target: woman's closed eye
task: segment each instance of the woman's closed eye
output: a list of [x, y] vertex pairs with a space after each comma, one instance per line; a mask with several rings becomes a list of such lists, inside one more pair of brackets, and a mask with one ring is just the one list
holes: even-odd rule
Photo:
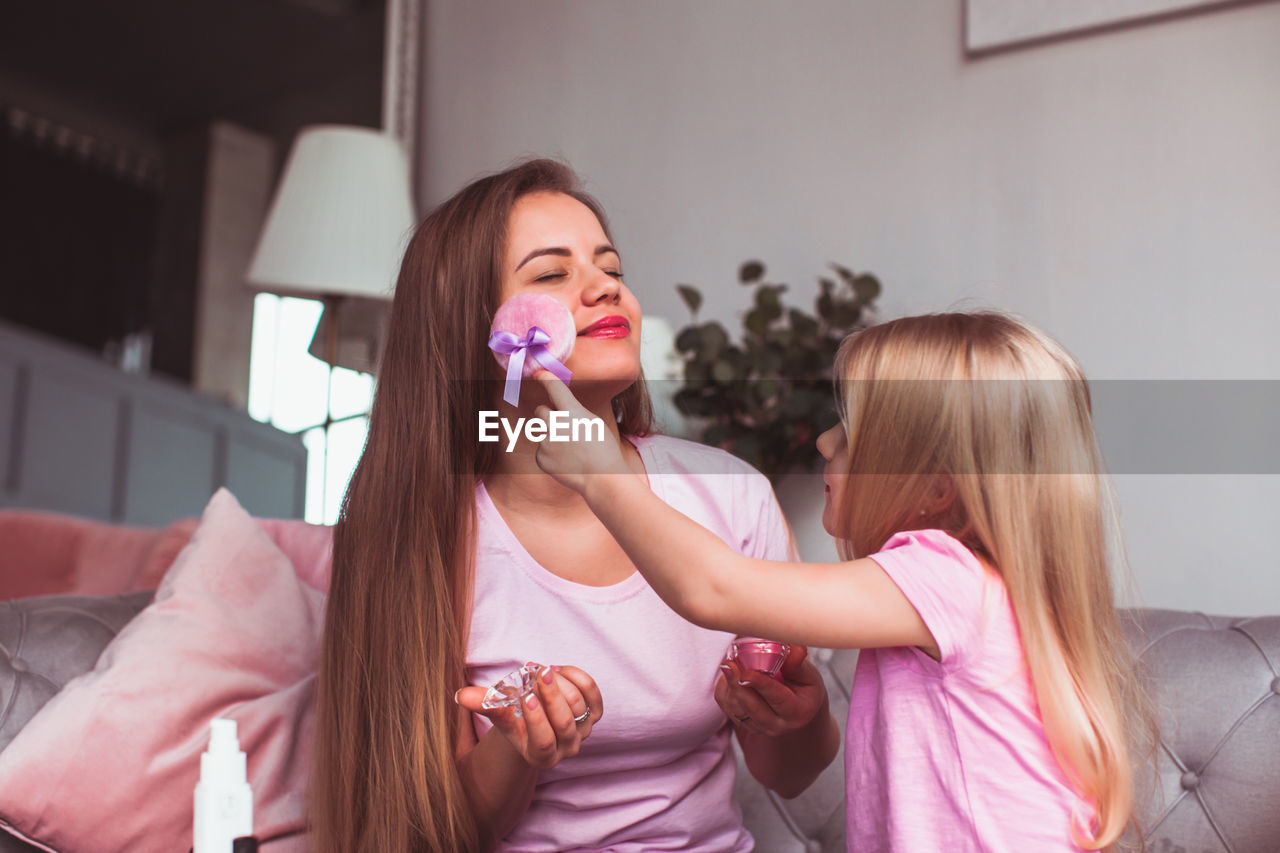
[[[537, 277], [532, 280], [536, 283], [546, 283], [556, 281], [567, 277], [567, 273], [561, 272], [551, 272]], [[611, 270], [605, 269], [605, 273], [619, 281], [623, 281], [624, 275], [622, 271], [615, 269]]]

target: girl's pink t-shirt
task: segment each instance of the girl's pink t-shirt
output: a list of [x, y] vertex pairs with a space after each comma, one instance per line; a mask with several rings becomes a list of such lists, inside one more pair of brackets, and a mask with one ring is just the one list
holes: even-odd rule
[[1051, 753], [1028, 670], [1014, 613], [1001, 577], [987, 569], [957, 540], [938, 529], [897, 533], [872, 558], [886, 571], [919, 613], [938, 644], [940, 662], [912, 646], [863, 650], [858, 659], [846, 731], [847, 842], [849, 851], [946, 851], [950, 853], [1052, 853], [1081, 849], [1070, 840], [1073, 817], [1091, 815]]
[[[733, 797], [736, 765], [730, 750], [730, 725], [713, 698], [713, 688], [733, 635], [695, 627], [667, 608], [638, 572], [612, 587], [591, 587], [567, 581], [539, 565], [513, 535], [481, 484], [476, 491], [478, 522], [475, 598], [467, 655], [469, 682], [487, 686], [527, 661], [579, 666], [597, 680], [605, 711], [578, 755], [541, 774], [528, 813], [498, 848], [503, 851], [748, 851], [753, 846]], [[722, 451], [678, 439], [657, 435], [630, 439], [641, 454], [652, 490], [663, 500], [717, 534], [737, 552], [780, 561], [793, 557], [789, 530], [767, 480], [747, 464]], [[475, 716], [476, 732], [480, 736], [491, 726], [485, 717]]]

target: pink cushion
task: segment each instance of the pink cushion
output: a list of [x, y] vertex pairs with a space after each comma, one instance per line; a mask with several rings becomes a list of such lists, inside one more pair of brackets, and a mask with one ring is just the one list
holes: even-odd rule
[[282, 552], [288, 556], [299, 579], [304, 583], [322, 593], [328, 593], [332, 558], [332, 527], [313, 525], [297, 520], [255, 518], [256, 522], [267, 534]]
[[[301, 845], [312, 738], [314, 684], [323, 611], [323, 594], [310, 582], [304, 582], [265, 528], [254, 521], [225, 489], [210, 501], [190, 541], [164, 578], [154, 601], [109, 644], [92, 672], [73, 680], [36, 715], [0, 755], [0, 820], [19, 835], [56, 849], [80, 851], [186, 851], [192, 844], [192, 796], [212, 717], [225, 716], [237, 720], [255, 800], [254, 831], [272, 853]], [[272, 529], [319, 562], [327, 551], [328, 529], [285, 523]], [[326, 574], [311, 564], [311, 575]]]
[[0, 600], [55, 594], [100, 595], [154, 589], [196, 527], [195, 518], [178, 521], [161, 530], [106, 524], [54, 513], [19, 510], [0, 511]]

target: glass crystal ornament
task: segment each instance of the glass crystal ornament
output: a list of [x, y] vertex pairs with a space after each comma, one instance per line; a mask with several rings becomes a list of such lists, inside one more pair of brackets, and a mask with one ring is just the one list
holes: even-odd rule
[[538, 674], [543, 668], [540, 664], [529, 663], [508, 674], [488, 688], [482, 700], [482, 707], [487, 710], [509, 707], [519, 707], [521, 702], [534, 691]]

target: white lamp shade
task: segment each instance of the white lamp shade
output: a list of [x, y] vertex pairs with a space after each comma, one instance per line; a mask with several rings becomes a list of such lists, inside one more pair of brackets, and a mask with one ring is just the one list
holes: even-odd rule
[[274, 292], [309, 296], [348, 295], [390, 299], [407, 240], [415, 223], [410, 193], [408, 161], [403, 147], [391, 136], [372, 129], [342, 126], [315, 126], [301, 130], [294, 144], [246, 278], [257, 288]]

